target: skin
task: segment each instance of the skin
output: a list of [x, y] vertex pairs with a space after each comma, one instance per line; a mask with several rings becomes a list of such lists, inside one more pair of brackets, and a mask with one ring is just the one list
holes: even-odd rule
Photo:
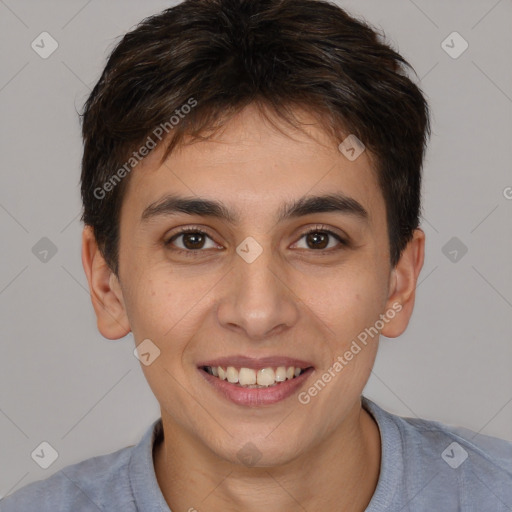
[[[413, 310], [417, 280], [423, 264], [425, 234], [418, 228], [396, 267], [391, 268], [384, 202], [367, 150], [351, 163], [309, 115], [299, 112], [307, 126], [307, 135], [281, 124], [282, 133], [273, 128], [251, 105], [226, 124], [222, 132], [210, 140], [178, 147], [162, 166], [158, 148], [133, 170], [121, 210], [119, 279], [107, 267], [89, 227], [84, 228], [82, 258], [100, 331], [107, 339], [118, 339], [132, 331], [137, 344], [148, 337], [162, 351], [150, 366], [140, 365], [161, 407], [165, 440], [154, 449], [154, 466], [159, 486], [172, 511], [287, 511], [292, 510], [363, 511], [370, 501], [379, 480], [381, 446], [379, 431], [374, 419], [361, 407], [361, 393], [371, 373], [379, 343], [377, 335], [305, 406], [295, 395], [273, 405], [249, 407], [232, 404], [203, 379], [196, 366], [202, 361], [237, 353], [254, 357], [281, 355], [309, 360], [316, 369], [299, 391], [307, 390], [350, 346], [353, 339], [399, 302], [401, 309], [380, 331], [386, 337], [398, 337], [406, 328]], [[181, 213], [140, 222], [144, 208], [168, 193], [218, 200], [240, 215], [240, 223], [232, 225], [218, 219]], [[360, 202], [369, 214], [367, 223], [348, 213], [320, 212], [276, 223], [277, 210], [285, 202], [304, 196], [335, 192], [341, 192]], [[187, 257], [172, 250], [186, 247], [186, 236], [176, 238], [172, 247], [163, 245], [180, 227], [194, 225], [209, 234], [197, 257]], [[350, 238], [352, 245], [347, 248], [331, 237], [327, 248], [315, 248], [302, 233], [318, 225]], [[234, 249], [249, 235], [259, 243], [264, 252], [249, 265]], [[249, 442], [256, 446], [260, 457], [254, 465], [244, 465], [236, 454]]]

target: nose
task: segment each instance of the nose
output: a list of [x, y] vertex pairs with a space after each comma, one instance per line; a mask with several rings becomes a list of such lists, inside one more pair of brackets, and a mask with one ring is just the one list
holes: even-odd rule
[[289, 329], [298, 321], [299, 311], [296, 296], [289, 286], [286, 270], [279, 266], [278, 260], [268, 246], [254, 261], [250, 263], [237, 255], [234, 259], [233, 268], [229, 275], [223, 297], [219, 302], [217, 310], [218, 321], [225, 328], [240, 332], [248, 339], [255, 341], [261, 341]]

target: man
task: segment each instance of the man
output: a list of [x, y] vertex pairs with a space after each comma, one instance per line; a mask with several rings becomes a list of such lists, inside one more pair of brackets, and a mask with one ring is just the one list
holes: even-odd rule
[[429, 108], [419, 88], [405, 75], [406, 62], [369, 27], [328, 2], [310, 0], [189, 0], [143, 21], [117, 45], [86, 104], [83, 116], [82, 196], [84, 205], [83, 262], [100, 331], [107, 339], [119, 339], [132, 331], [146, 378], [161, 407], [161, 415], [138, 445], [64, 468], [45, 481], [32, 483], [1, 502], [1, 510], [76, 511], [314, 511], [503, 511], [512, 509], [512, 443], [435, 422], [394, 416], [361, 395], [376, 357], [379, 336], [398, 337], [406, 328], [414, 307], [416, 283], [423, 264], [425, 236], [419, 226], [421, 169], [429, 128]]

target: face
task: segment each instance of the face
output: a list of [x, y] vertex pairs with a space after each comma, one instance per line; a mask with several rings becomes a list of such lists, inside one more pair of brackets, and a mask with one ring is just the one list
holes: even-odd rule
[[[282, 125], [284, 133], [277, 131], [251, 106], [229, 122], [216, 138], [179, 147], [162, 166], [155, 151], [132, 171], [120, 216], [119, 279], [110, 279], [123, 317], [138, 344], [149, 339], [152, 354], [158, 346], [160, 354], [142, 370], [159, 402], [164, 422], [186, 433], [223, 460], [238, 462], [248, 449], [260, 466], [286, 463], [316, 447], [357, 416], [360, 396], [370, 374], [378, 346], [378, 335], [368, 336], [364, 345], [360, 334], [371, 328], [392, 336], [405, 328], [409, 314], [391, 306], [401, 300], [397, 270], [390, 268], [385, 204], [366, 150], [354, 162], [347, 159], [314, 121], [303, 114], [309, 136]], [[267, 383], [282, 379], [291, 366], [304, 369], [300, 375], [268, 387], [248, 387], [209, 374], [222, 372], [218, 366], [227, 371], [229, 380]], [[194, 200], [177, 208], [176, 198]], [[307, 203], [314, 196], [322, 199]]]

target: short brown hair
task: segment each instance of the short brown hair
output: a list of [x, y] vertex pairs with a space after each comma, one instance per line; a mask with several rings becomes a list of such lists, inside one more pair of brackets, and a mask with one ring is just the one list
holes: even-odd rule
[[[194, 138], [207, 138], [243, 108], [253, 103], [298, 127], [292, 109], [305, 109], [318, 119], [325, 131], [340, 142], [349, 132], [360, 139], [375, 158], [378, 180], [386, 205], [391, 263], [394, 267], [420, 221], [421, 171], [427, 140], [430, 135], [429, 107], [421, 91], [404, 73], [412, 67], [366, 22], [353, 18], [336, 5], [323, 0], [186, 0], [178, 5], [145, 19], [122, 38], [112, 51], [102, 74], [87, 100], [81, 115], [84, 146], [81, 179], [81, 190], [84, 209], [82, 220], [93, 228], [98, 245], [109, 267], [118, 275], [119, 215], [129, 171], [125, 165], [139, 146], [144, 145], [160, 125], [173, 136], [161, 139], [167, 144], [165, 159], [186, 135]], [[190, 105], [186, 115], [178, 115], [184, 105]], [[179, 123], [169, 121], [179, 116]]]

